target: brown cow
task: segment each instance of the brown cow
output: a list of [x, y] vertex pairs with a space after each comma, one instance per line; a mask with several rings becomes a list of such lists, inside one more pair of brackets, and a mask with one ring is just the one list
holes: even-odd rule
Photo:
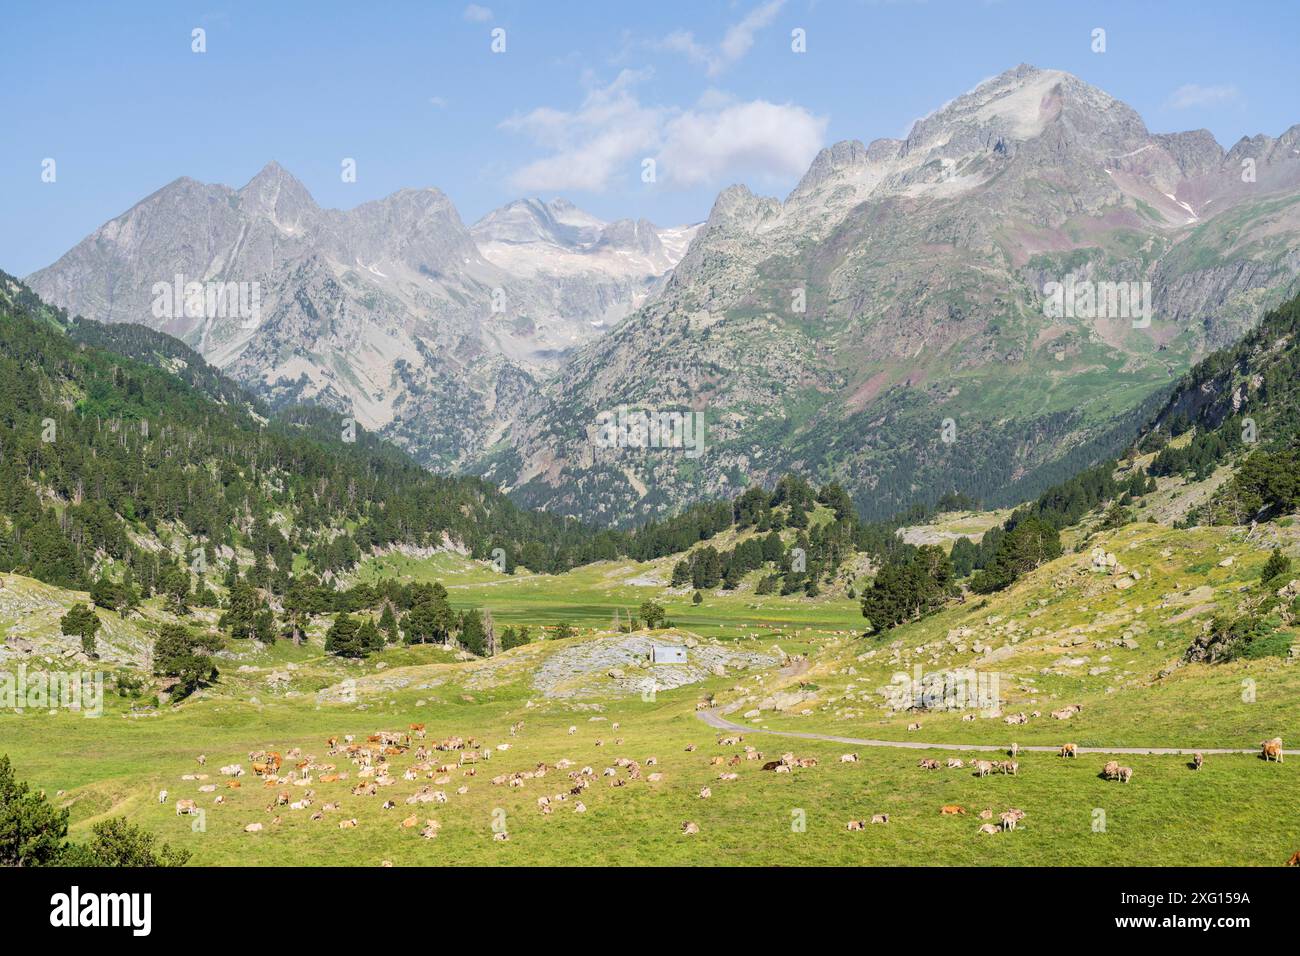
[[1261, 743], [1261, 756], [1266, 761], [1284, 762], [1284, 757], [1283, 746], [1281, 737], [1276, 737]]
[[963, 815], [967, 812], [964, 807], [957, 805], [945, 805], [941, 807], [941, 815]]
[[1062, 757], [1072, 757], [1077, 758], [1078, 754], [1078, 748], [1076, 743], [1066, 743], [1061, 748], [1059, 754]]

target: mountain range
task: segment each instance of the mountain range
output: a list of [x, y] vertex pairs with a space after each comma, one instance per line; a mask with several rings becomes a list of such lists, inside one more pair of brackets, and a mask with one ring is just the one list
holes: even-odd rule
[[[311, 400], [357, 417], [431, 466], [479, 473], [522, 503], [611, 525], [629, 525], [792, 472], [844, 485], [866, 517], [880, 517], [954, 489], [996, 505], [1021, 500], [1122, 445], [1197, 357], [1240, 338], [1261, 313], [1300, 287], [1300, 128], [1243, 139], [1225, 151], [1207, 131], [1152, 134], [1134, 109], [1069, 74], [1022, 65], [979, 85], [915, 124], [906, 138], [840, 142], [824, 150], [784, 201], [736, 185], [721, 192], [703, 226], [662, 229], [644, 221], [602, 222], [562, 200], [514, 202], [468, 227], [438, 190], [406, 190], [345, 212], [321, 209], [293, 177], [273, 163], [240, 190], [179, 179], [111, 221], [28, 282], [40, 296], [88, 319], [143, 322], [175, 335], [271, 405]], [[706, 451], [696, 457], [671, 448], [616, 447], [598, 439], [602, 419], [622, 407], [704, 415]], [[261, 315], [211, 316], [157, 308], [156, 285], [184, 281], [259, 283]], [[1110, 305], [1052, 308], [1051, 288], [1131, 288], [1143, 315]]]
[[[138, 322], [175, 336], [276, 407], [308, 401], [325, 405], [386, 436], [432, 467], [454, 468], [481, 449], [508, 421], [510, 412], [573, 351], [643, 303], [682, 254], [693, 229], [660, 229], [645, 221], [602, 222], [562, 200], [514, 202], [467, 228], [450, 200], [437, 189], [407, 189], [344, 212], [319, 207], [299, 180], [272, 162], [240, 189], [179, 178], [110, 221], [29, 281], [44, 298], [84, 317], [105, 323]], [[182, 291], [190, 282], [212, 291], [233, 282], [228, 298], [191, 309]]]

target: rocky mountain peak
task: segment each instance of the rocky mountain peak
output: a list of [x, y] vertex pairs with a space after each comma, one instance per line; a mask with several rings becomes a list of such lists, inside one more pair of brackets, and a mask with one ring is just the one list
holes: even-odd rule
[[581, 210], [569, 201], [562, 199], [545, 202], [539, 198], [529, 198], [512, 202], [487, 214], [470, 228], [474, 238], [481, 242], [499, 242], [519, 244], [541, 242], [568, 248], [580, 248], [598, 240], [605, 223]]
[[277, 162], [271, 161], [241, 188], [237, 192], [242, 204], [253, 213], [266, 215], [283, 227], [300, 229], [307, 227], [307, 221], [319, 212], [319, 208], [304, 185]]

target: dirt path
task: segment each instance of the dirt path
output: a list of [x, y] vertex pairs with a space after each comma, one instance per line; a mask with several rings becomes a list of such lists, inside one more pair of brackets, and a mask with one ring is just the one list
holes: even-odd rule
[[[710, 726], [721, 730], [736, 731], [748, 734], [759, 733], [792, 738], [828, 741], [861, 746], [924, 750], [946, 750], [988, 752], [1007, 752], [1008, 745], [992, 745], [868, 739], [805, 732], [768, 730], [736, 723], [725, 718], [716, 710], [696, 711], [696, 716]], [[1259, 754], [1260, 747], [1241, 749], [1209, 748], [1130, 747], [1077, 747], [1079, 753], [1148, 755], [1191, 755], [1199, 751], [1202, 755], [1224, 754]], [[1032, 745], [1020, 745], [1018, 751], [1057, 753], [1060, 746]], [[1284, 750], [1285, 755], [1300, 755], [1298, 750]]]

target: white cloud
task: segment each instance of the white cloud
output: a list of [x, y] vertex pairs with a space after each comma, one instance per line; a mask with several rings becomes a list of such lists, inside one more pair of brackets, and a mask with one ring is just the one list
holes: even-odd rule
[[435, 107], [440, 109], [444, 108], [448, 105], [448, 101], [443, 96], [432, 96], [429, 100], [430, 104]]
[[1171, 94], [1167, 105], [1175, 109], [1186, 109], [1234, 101], [1239, 95], [1236, 87], [1231, 85], [1204, 86], [1192, 83], [1181, 86]]
[[673, 118], [667, 125], [664, 146], [658, 157], [658, 167], [671, 184], [688, 185], [717, 183], [747, 175], [770, 179], [799, 175], [806, 171], [824, 141], [827, 119], [816, 117], [801, 107], [756, 100], [731, 105], [714, 112], [687, 111]]
[[741, 20], [728, 28], [718, 46], [714, 48], [699, 42], [691, 31], [676, 31], [654, 44], [657, 49], [684, 54], [693, 61], [704, 66], [709, 76], [717, 76], [746, 55], [752, 47], [757, 33], [772, 23], [786, 0], [769, 0], [754, 9]]
[[803, 173], [823, 143], [827, 122], [799, 106], [761, 101], [738, 102], [715, 90], [707, 91], [691, 109], [643, 105], [633, 88], [651, 72], [624, 70], [611, 84], [589, 90], [581, 106], [572, 112], [543, 107], [503, 121], [501, 128], [528, 136], [549, 154], [516, 170], [511, 177], [512, 187], [526, 192], [605, 191], [620, 182], [631, 183], [639, 177], [643, 158], [655, 158], [659, 182], [672, 186], [719, 185], [746, 178], [769, 182]]
[[493, 14], [490, 9], [471, 2], [464, 10], [462, 14], [463, 19], [472, 22], [486, 22], [492, 19]]

